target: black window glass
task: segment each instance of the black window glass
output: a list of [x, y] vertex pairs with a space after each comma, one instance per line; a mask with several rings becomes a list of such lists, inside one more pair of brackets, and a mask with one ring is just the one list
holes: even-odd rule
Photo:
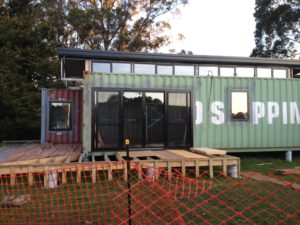
[[231, 93], [231, 119], [234, 120], [247, 120], [249, 119], [248, 100], [248, 92], [244, 91], [234, 91], [232, 92]]
[[114, 147], [119, 147], [119, 111], [120, 103], [119, 92], [104, 92], [98, 91], [100, 92], [95, 92], [96, 119], [96, 123], [94, 139], [94, 144], [96, 148], [100, 148], [107, 147], [107, 148]]
[[67, 78], [82, 78], [83, 76], [83, 72], [85, 69], [85, 62], [84, 60], [66, 59], [64, 65], [64, 70], [66, 79]]
[[69, 102], [51, 102], [50, 105], [49, 113], [50, 115], [49, 120], [50, 118], [49, 125], [49, 129], [54, 131], [61, 130], [68, 130], [72, 128], [72, 116], [71, 103]]
[[190, 114], [190, 103], [189, 105], [190, 100], [189, 93], [169, 93], [168, 96], [168, 108], [167, 106], [168, 112], [168, 146], [171, 147], [186, 147], [189, 145], [190, 137], [189, 112]]

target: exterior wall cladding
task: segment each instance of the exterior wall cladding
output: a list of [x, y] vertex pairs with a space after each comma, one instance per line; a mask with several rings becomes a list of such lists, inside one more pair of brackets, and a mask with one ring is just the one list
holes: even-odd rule
[[[123, 74], [91, 74], [84, 79], [84, 107], [83, 112], [84, 116], [83, 121], [85, 125], [83, 128], [83, 143], [84, 151], [91, 151], [91, 140], [92, 112], [91, 99], [93, 87], [110, 88], [145, 90], [178, 90], [182, 89], [191, 91], [192, 119], [193, 145], [195, 147], [205, 146], [212, 148], [226, 149], [230, 152], [271, 151], [300, 150], [300, 116], [299, 112], [300, 104], [300, 80], [296, 79], [280, 79], [246, 78], [204, 77], [149, 75]], [[248, 91], [249, 111], [249, 121], [232, 121], [230, 118], [230, 91]], [[219, 103], [218, 113], [212, 111], [212, 106], [215, 101]], [[56, 140], [62, 137], [56, 137], [52, 136]]]
[[[82, 106], [83, 108], [82, 101], [82, 90], [62, 89], [42, 89], [42, 118], [41, 125], [42, 123], [41, 130], [41, 143], [47, 143], [47, 142], [56, 144], [57, 143], [61, 144], [82, 143]], [[50, 102], [64, 102], [64, 101], [72, 103], [71, 112], [72, 110], [72, 127], [70, 130], [60, 131], [50, 131], [49, 126], [49, 106]]]

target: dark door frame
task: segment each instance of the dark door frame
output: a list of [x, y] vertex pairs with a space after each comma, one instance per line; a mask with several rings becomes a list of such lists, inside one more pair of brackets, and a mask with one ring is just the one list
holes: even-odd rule
[[[91, 113], [91, 143], [92, 151], [120, 150], [124, 150], [124, 131], [123, 127], [124, 123], [123, 93], [126, 92], [142, 92], [144, 97], [144, 93], [149, 92], [159, 92], [164, 93], [164, 102], [165, 118], [164, 125], [165, 123], [164, 130], [164, 147], [159, 149], [168, 148], [168, 144], [168, 134], [167, 136], [168, 128], [168, 93], [189, 93], [189, 107], [187, 107], [189, 119], [188, 117], [188, 128], [189, 134], [188, 143], [186, 147], [178, 147], [170, 146], [173, 148], [184, 149], [191, 147], [193, 140], [193, 125], [192, 121], [193, 109], [192, 104], [193, 100], [192, 91], [189, 89], [182, 89], [178, 90], [168, 89], [155, 89], [133, 88], [112, 88], [92, 87], [91, 90], [91, 104], [92, 108]], [[119, 112], [119, 147], [109, 147], [97, 148], [94, 144], [95, 128], [95, 124], [98, 132], [98, 127], [96, 121], [95, 92], [119, 92], [119, 105], [120, 103]], [[139, 147], [136, 149], [156, 149], [158, 148], [144, 147]]]

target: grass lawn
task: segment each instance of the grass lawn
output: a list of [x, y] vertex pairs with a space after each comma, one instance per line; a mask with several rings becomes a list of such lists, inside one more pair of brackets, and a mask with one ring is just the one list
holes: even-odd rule
[[299, 168], [300, 170], [300, 152], [293, 152], [293, 161], [289, 162], [285, 160], [285, 152], [272, 152], [268, 153], [252, 153], [234, 154], [230, 154], [232, 155], [240, 157], [241, 161], [241, 171], [245, 172], [249, 171], [258, 172], [272, 172], [281, 169], [286, 169]]

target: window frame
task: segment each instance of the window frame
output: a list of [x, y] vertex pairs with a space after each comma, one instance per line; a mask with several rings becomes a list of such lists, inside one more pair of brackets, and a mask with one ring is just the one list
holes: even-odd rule
[[[279, 79], [287, 79], [288, 77], [288, 72], [287, 68], [281, 67], [272, 67], [272, 78]], [[287, 76], [284, 77], [274, 77], [274, 74], [275, 70], [284, 70], [285, 71], [285, 75]]]
[[[72, 131], [73, 129], [73, 122], [74, 120], [73, 115], [74, 117], [73, 109], [74, 109], [73, 105], [73, 101], [63, 100], [64, 101], [60, 100], [56, 101], [57, 100], [51, 100], [53, 101], [49, 101], [48, 117], [48, 131], [51, 132], [68, 131]], [[51, 116], [51, 104], [54, 103], [65, 103], [70, 104], [70, 124], [69, 128], [53, 129], [51, 126], [52, 120], [53, 120]]]
[[[198, 71], [197, 76], [201, 77], [205, 77], [209, 76], [218, 77], [219, 75], [219, 68], [220, 66], [216, 64], [197, 64], [197, 67]], [[217, 72], [216, 75], [212, 74], [213, 75], [207, 74], [209, 75], [200, 75], [200, 68], [202, 67], [213, 67], [217, 69], [216, 72]]]
[[[231, 89], [229, 92], [229, 101], [230, 99], [229, 103], [230, 105], [229, 109], [230, 109], [229, 113], [229, 117], [231, 122], [249, 122], [250, 120], [251, 110], [250, 105], [250, 101], [249, 90], [245, 89]], [[232, 116], [232, 99], [233, 101], [232, 97], [232, 93], [234, 93], [235, 92], [243, 92], [247, 94], [247, 104], [248, 118], [244, 119], [234, 119]]]

